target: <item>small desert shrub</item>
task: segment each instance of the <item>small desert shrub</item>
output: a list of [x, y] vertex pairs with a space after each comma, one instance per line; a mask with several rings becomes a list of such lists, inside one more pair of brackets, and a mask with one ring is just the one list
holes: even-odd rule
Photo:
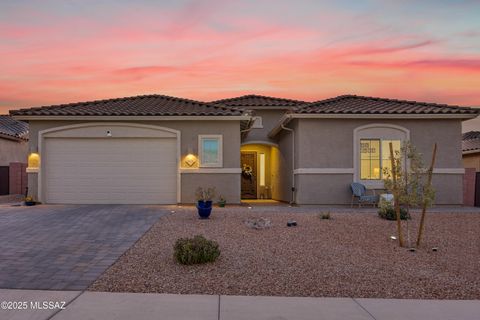
[[318, 217], [321, 219], [331, 219], [331, 217], [330, 212], [322, 212], [320, 213], [319, 213]]
[[[391, 205], [386, 205], [379, 208], [378, 213], [379, 217], [389, 220], [396, 220], [396, 215], [395, 208]], [[400, 210], [400, 216], [401, 220], [404, 220], [411, 219], [411, 217], [408, 213], [406, 209], [401, 207]]]
[[212, 240], [208, 240], [201, 235], [197, 235], [192, 238], [181, 238], [177, 240], [174, 246], [174, 256], [177, 261], [182, 264], [187, 265], [197, 264], [211, 262], [215, 261], [220, 254], [218, 243]]

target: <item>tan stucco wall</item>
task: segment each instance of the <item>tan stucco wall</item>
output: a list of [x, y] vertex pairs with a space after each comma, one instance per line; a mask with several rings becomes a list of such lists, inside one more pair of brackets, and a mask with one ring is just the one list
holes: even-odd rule
[[351, 200], [350, 184], [352, 183], [352, 175], [348, 174], [309, 174], [307, 175], [295, 175], [295, 177], [298, 191], [296, 195], [296, 202], [299, 204], [323, 204], [327, 205], [350, 204]]
[[[292, 121], [291, 127], [295, 126], [296, 150], [295, 168], [354, 168], [354, 152], [353, 143], [354, 129], [367, 124], [380, 123], [392, 124], [406, 128], [410, 131], [410, 140], [423, 155], [425, 162], [429, 162], [434, 142], [439, 143], [435, 168], [459, 169], [463, 167], [461, 156], [461, 120], [379, 120], [357, 119], [300, 119]], [[353, 180], [353, 174], [299, 174], [294, 177], [297, 188], [296, 202], [300, 204], [350, 204], [350, 195], [349, 185]], [[462, 204], [462, 174], [434, 174], [433, 183], [437, 191], [437, 204]], [[290, 144], [284, 143], [287, 134], [283, 133], [277, 138], [282, 152], [289, 152]]]
[[218, 201], [219, 197], [223, 196], [227, 202], [227, 203], [236, 204], [240, 203], [240, 181], [241, 177], [240, 174], [205, 174], [193, 173], [191, 174], [182, 174], [181, 184], [182, 196], [182, 203], [191, 203], [195, 202], [195, 192], [198, 187], [207, 187], [212, 186], [216, 187], [216, 196], [214, 201]]
[[[240, 168], [240, 125], [239, 121], [222, 121], [208, 120], [206, 121], [120, 121], [118, 122], [133, 123], [158, 126], [178, 130], [181, 132], [181, 159], [185, 158], [189, 151], [198, 156], [198, 135], [205, 134], [219, 134], [223, 135], [223, 168]], [[214, 186], [219, 190], [225, 190], [225, 195], [230, 203], [239, 203], [240, 191], [240, 183], [234, 183], [228, 184], [227, 181], [231, 181], [236, 179], [240, 182], [240, 174], [223, 173], [207, 174], [201, 174], [181, 173], [181, 184], [182, 188], [181, 195], [183, 203], [194, 201], [194, 191], [198, 186], [209, 187]], [[37, 150], [38, 146], [38, 134], [40, 131], [56, 127], [65, 126], [83, 123], [90, 123], [93, 121], [30, 121], [30, 150]], [[36, 197], [38, 190], [37, 182], [38, 184], [37, 174], [29, 174], [29, 194]]]
[[[310, 174], [306, 175], [296, 175], [296, 181], [299, 192], [296, 197], [298, 204], [321, 204], [342, 205], [351, 203], [351, 196], [350, 185], [353, 179], [353, 175], [347, 174]], [[432, 180], [432, 184], [436, 192], [436, 199], [435, 203], [441, 205], [461, 205], [463, 202], [463, 175], [455, 174], [435, 174]], [[378, 195], [381, 191], [377, 190]]]
[[[292, 190], [291, 192], [292, 185], [293, 155], [292, 137], [295, 136], [295, 145], [298, 145], [298, 135], [283, 130], [283, 131], [279, 133], [277, 137], [278, 149], [273, 151], [279, 154], [275, 156], [278, 160], [278, 168], [272, 169], [276, 178], [272, 182], [272, 199], [288, 202], [292, 201]], [[297, 121], [292, 121], [288, 126], [296, 131], [298, 129], [298, 125]], [[295, 161], [297, 161], [298, 157], [295, 153]]]
[[463, 160], [462, 158], [464, 168], [475, 168], [478, 173], [480, 170], [480, 153], [476, 153], [474, 154], [469, 154], [463, 155]]
[[436, 168], [462, 168], [461, 155], [461, 120], [385, 120], [351, 119], [300, 119], [298, 132], [299, 142], [299, 156], [297, 168], [321, 167], [328, 168], [353, 168], [353, 133], [355, 128], [368, 124], [383, 123], [401, 126], [410, 130], [410, 140], [424, 156], [426, 160], [430, 159], [434, 142], [438, 142]]
[[275, 142], [275, 139], [268, 138], [268, 133], [278, 124], [281, 118], [285, 114], [285, 110], [280, 110], [255, 110], [255, 116], [259, 116], [262, 117], [263, 124], [263, 128], [252, 128], [248, 133], [246, 137], [243, 142], [256, 141], [262, 141]]
[[27, 162], [28, 142], [11, 140], [0, 138], [0, 166], [8, 166], [12, 162], [18, 162], [25, 163]]

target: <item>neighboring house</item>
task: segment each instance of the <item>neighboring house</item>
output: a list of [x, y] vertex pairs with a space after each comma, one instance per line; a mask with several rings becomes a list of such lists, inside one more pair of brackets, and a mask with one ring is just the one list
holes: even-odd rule
[[473, 206], [480, 206], [480, 180], [476, 177], [480, 175], [480, 131], [470, 131], [462, 134], [462, 153], [463, 165], [465, 169], [464, 182], [464, 205]]
[[471, 132], [464, 133], [462, 139], [462, 148], [463, 166], [466, 168], [475, 168], [476, 172], [480, 172], [480, 131], [469, 131]]
[[216, 186], [218, 195], [224, 196], [229, 203], [239, 203], [241, 198], [268, 198], [301, 204], [349, 204], [351, 199], [350, 184], [354, 181], [362, 182], [370, 188], [383, 189], [382, 168], [388, 167], [388, 143], [392, 142], [397, 150], [402, 141], [410, 140], [428, 160], [435, 142], [439, 145], [433, 180], [437, 193], [437, 204], [462, 204], [462, 180], [464, 171], [461, 159], [461, 121], [477, 117], [478, 111], [470, 108], [348, 95], [311, 103], [300, 101], [251, 95], [207, 103], [158, 95], [134, 97], [69, 104], [10, 111], [14, 118], [30, 122], [29, 190], [32, 196], [45, 203], [130, 203], [151, 204], [192, 203], [197, 186]]
[[15, 193], [23, 193], [14, 182], [21, 180], [22, 172], [15, 172], [17, 167], [21, 167], [20, 163], [26, 163], [28, 152], [28, 124], [14, 119], [8, 115], [0, 115], [0, 195]]

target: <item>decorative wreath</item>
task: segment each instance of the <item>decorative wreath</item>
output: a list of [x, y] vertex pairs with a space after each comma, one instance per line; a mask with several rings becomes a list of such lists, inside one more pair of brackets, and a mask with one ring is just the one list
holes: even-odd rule
[[246, 178], [248, 179], [252, 179], [253, 177], [253, 170], [251, 166], [247, 165], [243, 165], [242, 171], [242, 175]]

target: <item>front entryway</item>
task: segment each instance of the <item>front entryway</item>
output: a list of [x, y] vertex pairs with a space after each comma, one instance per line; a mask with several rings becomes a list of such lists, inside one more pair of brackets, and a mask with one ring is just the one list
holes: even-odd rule
[[280, 193], [281, 173], [280, 154], [277, 147], [269, 144], [251, 143], [244, 143], [241, 147], [241, 166], [242, 170], [241, 187], [241, 198], [250, 200], [253, 199], [280, 199], [279, 191]]
[[257, 199], [257, 152], [251, 151], [246, 151], [241, 153], [241, 165], [242, 169], [241, 188], [241, 199]]

